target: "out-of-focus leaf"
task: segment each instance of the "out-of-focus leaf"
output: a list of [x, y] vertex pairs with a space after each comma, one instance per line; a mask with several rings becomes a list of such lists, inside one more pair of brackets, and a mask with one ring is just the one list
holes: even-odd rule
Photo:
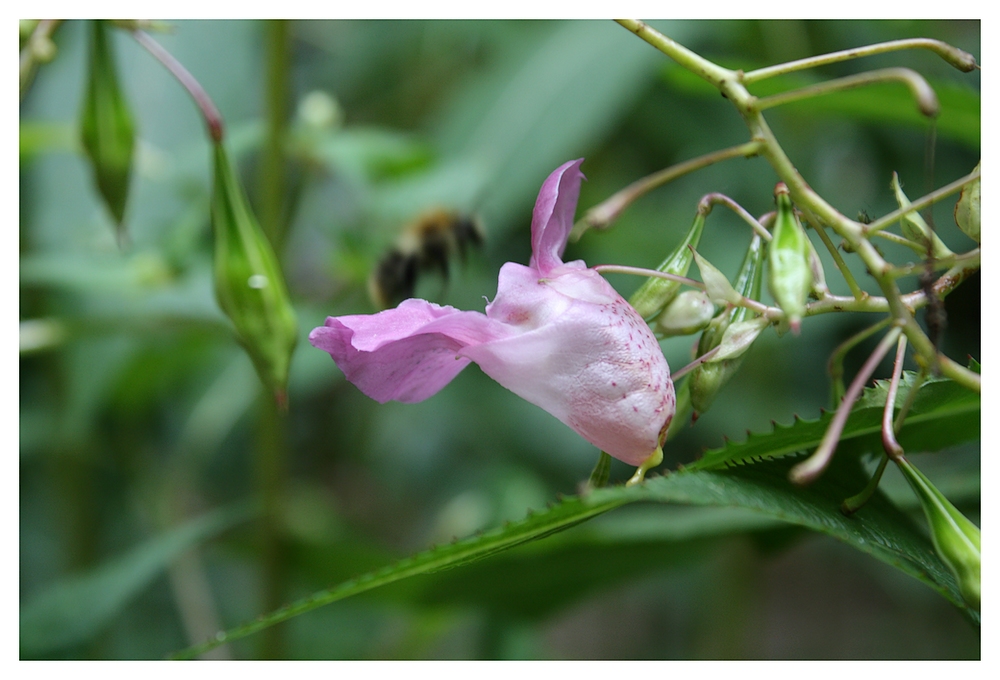
[[[619, 118], [627, 112], [654, 77], [663, 56], [611, 22], [569, 22], [552, 25], [546, 38], [536, 45], [510, 54], [464, 89], [460, 90], [440, 118], [440, 141], [447, 159], [431, 173], [387, 187], [375, 202], [388, 219], [401, 219], [431, 205], [451, 205], [461, 210], [481, 212], [487, 225], [506, 225], [517, 211], [529, 205], [542, 179], [558, 164], [587, 154]], [[677, 35], [685, 38], [698, 29], [694, 23], [673, 24]]]
[[36, 156], [50, 152], [68, 152], [78, 150], [79, 142], [74, 126], [64, 123], [31, 120], [21, 122], [19, 126], [19, 159], [22, 164]]
[[250, 513], [244, 506], [217, 511], [201, 517], [185, 525], [153, 538], [90, 572], [59, 581], [33, 597], [22, 607], [20, 615], [20, 648], [22, 657], [31, 657], [84, 641], [96, 634], [141, 591], [178, 556], [188, 549], [249, 518]]
[[388, 176], [401, 175], [426, 165], [432, 156], [427, 145], [403, 133], [375, 128], [348, 128], [329, 131], [317, 139], [315, 134], [303, 134], [299, 141], [303, 146], [302, 153], [316, 158], [330, 167], [333, 171], [342, 173], [353, 180], [368, 183]]

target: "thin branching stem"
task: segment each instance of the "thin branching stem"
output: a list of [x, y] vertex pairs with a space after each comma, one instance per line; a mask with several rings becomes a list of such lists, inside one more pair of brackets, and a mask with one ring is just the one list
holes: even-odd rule
[[662, 186], [680, 177], [718, 162], [732, 158], [741, 157], [749, 158], [757, 154], [760, 145], [753, 141], [710, 153], [666, 168], [634, 182], [587, 211], [574, 227], [571, 238], [575, 241], [590, 228], [600, 230], [607, 229], [632, 203], [652, 190]]
[[886, 402], [883, 412], [882, 426], [881, 431], [883, 447], [887, 455], [895, 461], [903, 454], [903, 449], [896, 439], [896, 433], [893, 422], [893, 414], [895, 410], [896, 397], [902, 373], [903, 362], [905, 355], [907, 341], [905, 335], [900, 335], [897, 345], [897, 351], [894, 364], [894, 368], [887, 393]]
[[924, 208], [960, 191], [967, 185], [973, 182], [981, 177], [981, 171], [977, 170], [966, 176], [937, 189], [916, 200], [912, 201], [909, 206], [897, 209], [867, 225], [862, 225], [861, 230], [862, 234], [866, 236], [874, 234], [900, 220], [904, 215], [918, 212]]
[[971, 54], [938, 40], [921, 38], [892, 41], [859, 47], [793, 61], [747, 72], [742, 77], [743, 84], [747, 85], [769, 78], [794, 72], [858, 58], [900, 50], [919, 48], [932, 50], [953, 66], [965, 72], [973, 71], [977, 66], [976, 60]]
[[867, 503], [878, 487], [889, 460], [888, 456], [883, 454], [875, 472], [863, 490], [854, 496], [848, 498], [843, 501], [840, 508], [842, 513], [846, 515], [851, 515], [856, 512]]
[[806, 218], [825, 246], [833, 259], [838, 270], [845, 280], [852, 294], [856, 300], [861, 300], [869, 295], [861, 288], [841, 255], [839, 250], [826, 232], [821, 222], [811, 215], [806, 215]]
[[710, 214], [712, 206], [717, 205], [722, 205], [732, 211], [742, 219], [759, 235], [769, 243], [772, 239], [770, 232], [763, 226], [760, 220], [754, 218], [746, 209], [739, 205], [736, 201], [725, 195], [720, 193], [711, 193], [703, 196], [698, 205], [698, 211], [706, 216]]
[[718, 353], [722, 346], [717, 346], [710, 350], [690, 363], [678, 370], [671, 373], [671, 378], [674, 382], [684, 375], [710, 360], [714, 355]]
[[887, 333], [857, 374], [848, 389], [819, 446], [809, 458], [793, 467], [789, 476], [793, 482], [800, 485], [812, 482], [823, 472], [831, 460], [853, 406], [875, 369], [898, 338], [902, 329], [897, 325]]
[[702, 282], [682, 276], [660, 271], [623, 265], [597, 265], [591, 268], [601, 274], [612, 273], [658, 278], [678, 282], [696, 289], [704, 290], [705, 286]]
[[923, 383], [926, 379], [928, 374], [925, 368], [917, 373], [910, 387], [905, 400], [899, 411], [893, 424], [893, 431], [898, 434], [910, 410]]
[[927, 247], [904, 237], [891, 232], [883, 231], [879, 231], [869, 236], [878, 237], [890, 242], [909, 248], [921, 256], [925, 256], [927, 252]]
[[840, 403], [844, 397], [845, 389], [843, 384], [844, 360], [848, 352], [859, 344], [887, 326], [891, 323], [891, 316], [886, 318], [855, 334], [840, 344], [831, 355], [828, 361], [828, 371], [831, 377], [832, 385], [832, 402], [835, 406]]
[[920, 74], [908, 68], [894, 67], [852, 75], [761, 98], [756, 101], [755, 108], [760, 111], [786, 104], [832, 93], [880, 83], [899, 82], [907, 86], [917, 103], [918, 108], [923, 115], [933, 119], [939, 114], [940, 106], [934, 90]]
[[23, 100], [32, 83], [39, 64], [48, 62], [54, 57], [56, 48], [52, 40], [52, 36], [63, 20], [46, 19], [38, 21], [27, 40], [19, 55], [19, 92], [20, 100]]

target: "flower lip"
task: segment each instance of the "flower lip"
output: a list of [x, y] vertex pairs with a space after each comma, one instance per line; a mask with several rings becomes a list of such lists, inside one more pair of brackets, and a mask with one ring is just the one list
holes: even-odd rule
[[639, 465], [652, 454], [675, 409], [675, 395], [667, 364], [650, 328], [604, 278], [579, 260], [565, 263], [561, 259], [572, 225], [581, 183], [580, 159], [560, 166], [543, 183], [532, 217], [532, 256], [528, 266], [507, 262], [500, 271], [497, 293], [483, 314], [411, 299], [378, 314], [332, 317], [309, 335], [311, 344], [330, 353], [347, 378], [367, 395], [378, 400], [419, 401], [434, 395], [471, 361], [503, 386], [558, 418], [599, 448], [627, 463]]

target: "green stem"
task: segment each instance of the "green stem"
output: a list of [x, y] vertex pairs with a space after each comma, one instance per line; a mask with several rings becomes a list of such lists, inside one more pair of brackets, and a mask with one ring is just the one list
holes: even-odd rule
[[981, 177], [981, 171], [974, 171], [968, 175], [938, 189], [912, 202], [907, 207], [897, 209], [867, 225], [863, 225], [861, 229], [862, 234], [866, 236], [876, 233], [900, 220], [906, 214], [914, 213], [960, 191], [967, 185]]
[[815, 56], [751, 71], [742, 75], [742, 82], [746, 85], [776, 76], [838, 62], [900, 50], [919, 48], [928, 49], [936, 53], [953, 66], [965, 72], [973, 71], [977, 66], [975, 58], [970, 54], [941, 41], [923, 38], [891, 41]]
[[800, 485], [812, 482], [823, 472], [831, 460], [853, 406], [879, 363], [899, 337], [901, 330], [898, 326], [888, 332], [859, 371], [850, 385], [819, 446], [809, 458], [793, 467], [789, 475], [791, 481]]
[[732, 211], [742, 219], [759, 235], [769, 243], [772, 239], [772, 234], [761, 224], [769, 216], [773, 217], [773, 213], [769, 213], [758, 220], [753, 217], [748, 211], [731, 198], [720, 193], [711, 193], [702, 197], [698, 206], [698, 211], [707, 216], [711, 211], [712, 205], [722, 205]]
[[927, 246], [919, 244], [904, 237], [890, 232], [883, 231], [879, 231], [871, 235], [908, 248], [922, 256], [927, 254]]
[[897, 67], [877, 70], [827, 81], [798, 89], [758, 99], [755, 105], [757, 112], [789, 103], [845, 90], [886, 82], [901, 82], [907, 86], [916, 100], [921, 113], [932, 119], [940, 113], [940, 106], [934, 91], [923, 77], [911, 69]]
[[881, 321], [855, 334], [840, 344], [834, 351], [828, 361], [828, 371], [831, 377], [832, 385], [832, 404], [835, 406], [841, 403], [844, 397], [845, 389], [843, 384], [844, 360], [848, 352], [860, 343], [891, 323], [891, 317], [887, 317]]
[[981, 376], [977, 373], [966, 368], [944, 355], [940, 353], [938, 356], [939, 368], [942, 375], [950, 379], [974, 392], [981, 393]]
[[591, 228], [600, 230], [608, 228], [633, 202], [650, 191], [685, 175], [718, 162], [732, 158], [741, 157], [749, 158], [757, 154], [759, 146], [756, 142], [750, 142], [707, 154], [669, 167], [634, 182], [587, 211], [583, 217], [574, 227], [571, 237], [575, 242], [585, 231]]
[[720, 351], [721, 345], [713, 348], [687, 365], [678, 370], [671, 373], [671, 379], [676, 382], [680, 378], [704, 363], [708, 361]]
[[879, 464], [875, 472], [864, 489], [854, 496], [848, 498], [843, 501], [840, 508], [842, 513], [849, 516], [856, 512], [868, 502], [878, 486], [888, 463], [889, 459], [887, 455], [883, 454]]
[[706, 289], [703, 283], [690, 278], [660, 271], [623, 265], [595, 265], [592, 269], [602, 274], [609, 273], [613, 273], [658, 278], [678, 282], [700, 290]]
[[901, 376], [906, 347], [906, 335], [901, 335], [898, 341], [893, 373], [890, 382], [884, 407], [881, 433], [883, 446], [887, 455], [894, 460], [898, 460], [903, 454], [903, 448], [898, 442], [895, 435], [896, 431], [892, 417], [894, 412], [896, 397]]
[[265, 102], [266, 132], [259, 176], [260, 206], [260, 223], [275, 250], [279, 254], [284, 234], [282, 218], [287, 186], [285, 155], [290, 94], [290, 69], [291, 41], [290, 22], [285, 20], [270, 20], [265, 22], [264, 31], [266, 69]]
[[628, 19], [615, 19], [616, 23], [629, 30], [691, 72], [713, 85], [717, 89], [721, 89], [724, 83], [738, 78], [738, 72], [726, 69], [704, 58], [662, 34], [641, 21]]
[[55, 55], [55, 47], [51, 38], [55, 31], [63, 21], [47, 19], [38, 22], [20, 53], [19, 60], [19, 97], [22, 102], [33, 80], [39, 64], [49, 62]]
[[915, 379], [911, 385], [906, 398], [893, 424], [893, 431], [898, 434], [908, 413], [912, 406], [921, 387], [927, 376], [927, 370], [921, 370], [916, 375]]
[[820, 221], [809, 215], [807, 218], [813, 228], [829, 252], [842, 276], [843, 276], [853, 296], [857, 300], [861, 300], [868, 296], [868, 295], [859, 285], [841, 255], [839, 250], [826, 233], [825, 229]]
[[[261, 562], [263, 611], [274, 611], [284, 602], [285, 561], [282, 541], [281, 518], [284, 507], [287, 482], [285, 420], [272, 395], [265, 390], [260, 400], [259, 437], [255, 461], [257, 486], [262, 502], [262, 515], [259, 535]], [[261, 640], [260, 657], [266, 659], [282, 658], [284, 645], [281, 626], [268, 627]]]

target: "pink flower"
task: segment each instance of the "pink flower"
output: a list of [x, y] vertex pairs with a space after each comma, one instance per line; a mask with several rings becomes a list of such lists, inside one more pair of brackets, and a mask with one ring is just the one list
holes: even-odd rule
[[675, 412], [675, 394], [667, 363], [650, 328], [628, 303], [595, 271], [587, 268], [583, 261], [562, 262], [561, 258], [571, 230], [582, 179], [581, 159], [561, 165], [543, 182], [532, 216], [532, 257], [529, 266], [506, 262], [500, 272], [496, 298], [486, 306], [486, 314], [441, 306], [419, 299], [407, 299], [396, 308], [375, 314], [332, 317], [310, 333], [310, 343], [330, 354], [348, 379], [370, 397], [383, 403], [392, 400], [410, 403], [424, 400], [439, 391], [472, 361], [501, 385], [560, 419], [600, 449], [629, 464], [640, 466], [658, 447], [660, 438]]

